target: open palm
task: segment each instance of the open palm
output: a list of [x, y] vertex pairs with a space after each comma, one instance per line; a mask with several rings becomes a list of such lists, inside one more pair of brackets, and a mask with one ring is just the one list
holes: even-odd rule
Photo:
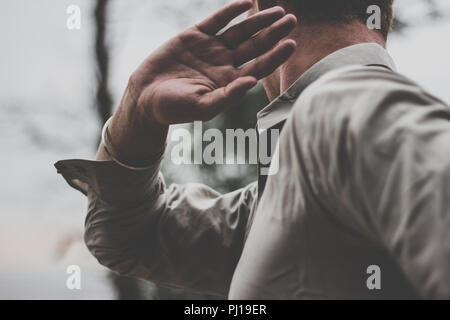
[[293, 40], [284, 39], [297, 23], [293, 15], [286, 15], [282, 7], [275, 7], [258, 13], [218, 35], [221, 30], [232, 20], [252, 7], [252, 1], [244, 0], [230, 4], [202, 22], [188, 29], [168, 42], [147, 58], [130, 79], [136, 93], [138, 106], [144, 108], [145, 112], [158, 122], [165, 125], [211, 119], [228, 107], [238, 102], [259, 80], [270, 74], [290, 57], [296, 45]]

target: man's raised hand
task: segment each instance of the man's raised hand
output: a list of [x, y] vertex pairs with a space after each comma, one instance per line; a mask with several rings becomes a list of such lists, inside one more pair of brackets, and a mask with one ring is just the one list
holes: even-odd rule
[[269, 75], [288, 59], [295, 49], [296, 45], [295, 41], [286, 38], [297, 23], [294, 15], [286, 14], [282, 7], [274, 7], [260, 12], [231, 27], [227, 30], [219, 34], [232, 20], [252, 7], [252, 0], [240, 0], [232, 3], [198, 24], [188, 29], [169, 41], [148, 57], [132, 76], [130, 82], [138, 108], [150, 119], [162, 125], [189, 122], [196, 120], [209, 120], [227, 108], [235, 104], [261, 79]]

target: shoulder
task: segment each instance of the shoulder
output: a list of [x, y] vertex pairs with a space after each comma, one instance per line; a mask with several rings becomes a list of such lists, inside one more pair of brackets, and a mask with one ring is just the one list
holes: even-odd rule
[[301, 104], [307, 102], [313, 102], [318, 100], [322, 100], [338, 99], [334, 101], [348, 103], [357, 99], [367, 99], [367, 103], [371, 102], [370, 98], [373, 96], [387, 95], [395, 91], [399, 91], [408, 92], [414, 94], [423, 94], [424, 90], [417, 84], [400, 74], [382, 67], [366, 66], [355, 66], [343, 67], [329, 72], [310, 85], [300, 96], [295, 104]]
[[387, 118], [394, 119], [396, 114], [405, 112], [413, 107], [433, 106], [439, 108], [449, 109], [444, 102], [433, 96], [416, 83], [402, 75], [382, 67], [364, 66], [347, 66], [327, 73], [312, 84], [300, 95], [294, 105], [294, 114], [304, 119], [325, 118], [329, 120], [347, 120], [362, 125], [377, 118]]

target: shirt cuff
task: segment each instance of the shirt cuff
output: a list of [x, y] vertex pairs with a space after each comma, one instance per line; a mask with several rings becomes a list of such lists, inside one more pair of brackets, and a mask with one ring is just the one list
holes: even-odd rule
[[76, 159], [70, 160], [62, 160], [55, 163], [56, 170], [62, 175], [69, 185], [86, 195], [91, 191], [101, 200], [109, 204], [122, 206], [135, 205], [149, 198], [157, 193], [163, 183], [162, 178], [159, 174], [161, 163], [161, 158], [152, 166], [145, 170], [135, 170], [123, 167], [113, 161], [95, 161]]

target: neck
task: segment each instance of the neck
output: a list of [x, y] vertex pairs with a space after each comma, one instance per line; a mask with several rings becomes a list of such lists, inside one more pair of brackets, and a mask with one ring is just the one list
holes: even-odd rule
[[317, 62], [334, 52], [340, 49], [353, 45], [361, 43], [376, 43], [384, 47], [386, 43], [383, 37], [377, 32], [369, 29], [363, 24], [357, 22], [349, 24], [305, 26], [301, 24], [294, 30], [291, 37], [297, 41], [297, 49], [287, 62], [278, 69], [275, 76], [275, 83], [273, 80], [271, 86], [268, 82], [269, 91], [277, 90], [280, 92], [269, 92], [269, 97], [277, 96], [286, 90], [306, 71]]

